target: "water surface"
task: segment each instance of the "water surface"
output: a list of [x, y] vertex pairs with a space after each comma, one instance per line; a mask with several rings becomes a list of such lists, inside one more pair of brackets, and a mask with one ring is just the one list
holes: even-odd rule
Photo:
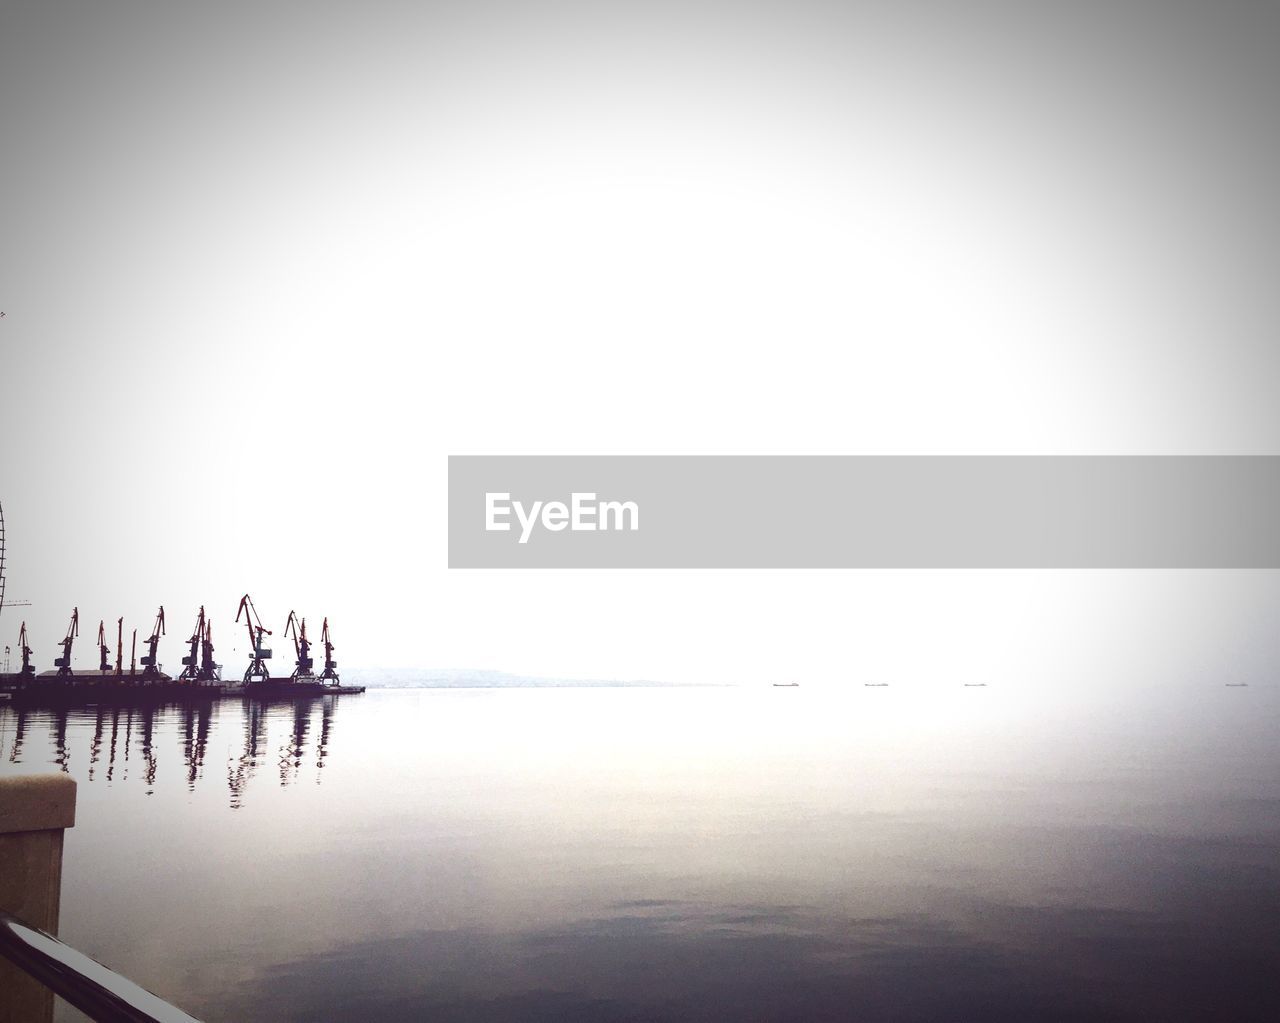
[[61, 935], [72, 944], [211, 1023], [238, 1020], [833, 1020], [1278, 1019], [1280, 1005], [1280, 689], [1269, 687], [1025, 693], [994, 688], [866, 688], [391, 690], [267, 707], [226, 700], [203, 710], [0, 712], [0, 771], [67, 770], [80, 782], [77, 824], [66, 839]]

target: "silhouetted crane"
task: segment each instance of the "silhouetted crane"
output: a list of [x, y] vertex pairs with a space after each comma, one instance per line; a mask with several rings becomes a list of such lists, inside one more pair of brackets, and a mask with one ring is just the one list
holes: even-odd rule
[[211, 621], [206, 618], [203, 638], [201, 642], [201, 662], [197, 680], [202, 681], [217, 681], [220, 677], [220, 666], [213, 661], [214, 648], [212, 641], [212, 628]]
[[291, 610], [284, 633], [288, 638], [291, 634], [295, 645], [296, 665], [290, 677], [290, 681], [309, 680], [313, 679], [313, 660], [310, 654], [310, 642], [307, 636], [305, 618], [300, 618]]
[[20, 678], [23, 683], [34, 678], [35, 670], [31, 663], [32, 650], [28, 644], [28, 636], [25, 621], [21, 624], [18, 642], [22, 665], [20, 673]]
[[118, 620], [118, 632], [117, 651], [115, 669], [115, 673], [118, 677], [122, 675], [122, 627], [123, 619], [121, 616]]
[[163, 605], [160, 605], [152, 633], [147, 641], [148, 647], [148, 653], [142, 657], [141, 662], [143, 666], [142, 678], [148, 681], [157, 680], [160, 675], [160, 666], [157, 660], [157, 651], [160, 637], [165, 634], [165, 614]]
[[62, 678], [73, 676], [71, 666], [73, 641], [78, 635], [78, 608], [73, 608], [73, 614], [65, 637], [61, 642], [63, 653], [61, 657], [55, 658], [54, 664], [57, 669], [57, 677]]
[[333, 658], [333, 651], [334, 647], [331, 641], [327, 617], [323, 621], [321, 641], [325, 650], [324, 668], [320, 679], [334, 685], [340, 685], [336, 662]]
[[242, 598], [237, 613], [236, 622], [238, 623], [243, 612], [249, 634], [251, 653], [251, 662], [244, 675], [245, 684], [256, 682], [266, 682], [270, 680], [269, 669], [264, 665], [265, 660], [271, 659], [272, 653], [271, 649], [262, 646], [263, 635], [272, 635], [271, 631], [263, 626], [249, 595], [246, 593]]
[[204, 637], [205, 627], [205, 608], [201, 606], [192, 635], [188, 641], [189, 647], [189, 654], [183, 657], [181, 661], [183, 667], [178, 677], [181, 681], [194, 681], [199, 673], [199, 649]]
[[105, 624], [104, 620], [100, 620], [97, 642], [100, 650], [100, 673], [105, 674], [110, 671], [109, 658], [110, 649], [105, 640]]

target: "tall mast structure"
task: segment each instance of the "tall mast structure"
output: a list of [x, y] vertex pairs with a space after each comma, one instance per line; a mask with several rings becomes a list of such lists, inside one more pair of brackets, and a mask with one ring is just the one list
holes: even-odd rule
[[[6, 557], [6, 549], [5, 528], [2, 503], [0, 506], [0, 613], [2, 613], [6, 603], [5, 597], [6, 579], [5, 569]], [[9, 602], [6, 606], [30, 606], [30, 602], [24, 600]]]
[[5, 584], [5, 552], [6, 552], [3, 510], [2, 504], [0, 504], [0, 613], [2, 613], [4, 604]]

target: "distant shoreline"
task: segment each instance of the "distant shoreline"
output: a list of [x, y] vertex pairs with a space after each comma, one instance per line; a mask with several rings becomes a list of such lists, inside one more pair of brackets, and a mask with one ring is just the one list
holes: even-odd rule
[[490, 689], [545, 688], [709, 688], [732, 687], [732, 683], [701, 682], [687, 683], [656, 680], [582, 679], [530, 676], [480, 669], [378, 669], [354, 669], [343, 672], [343, 679], [374, 689]]
[[360, 681], [368, 690], [389, 689], [556, 689], [579, 688], [612, 689], [622, 688], [651, 689], [736, 688], [737, 683], [695, 683], [604, 681], [555, 681], [516, 683], [455, 682], [441, 683], [368, 682]]

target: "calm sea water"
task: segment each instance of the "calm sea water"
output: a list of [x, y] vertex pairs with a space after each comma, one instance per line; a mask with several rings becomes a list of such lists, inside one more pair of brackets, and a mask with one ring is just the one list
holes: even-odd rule
[[994, 688], [390, 690], [265, 708], [227, 700], [205, 711], [0, 713], [0, 771], [68, 770], [80, 783], [77, 826], [66, 836], [61, 935], [72, 944], [207, 1021], [370, 1020], [1280, 1020], [1280, 687], [1034, 693]]

